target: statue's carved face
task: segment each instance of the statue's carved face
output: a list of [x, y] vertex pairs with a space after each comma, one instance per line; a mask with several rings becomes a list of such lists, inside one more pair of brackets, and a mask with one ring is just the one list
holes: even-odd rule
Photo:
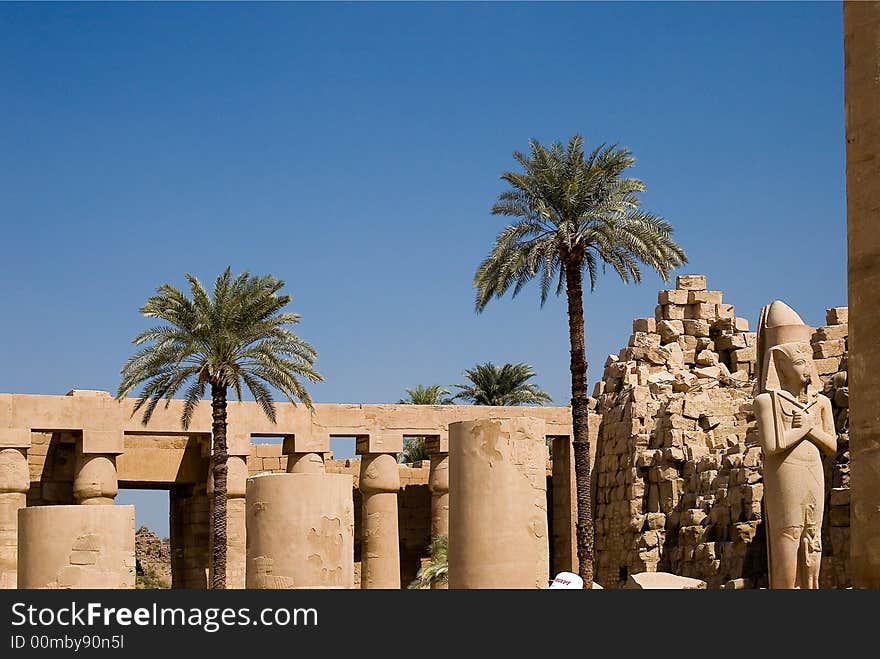
[[811, 359], [803, 351], [797, 350], [780, 350], [779, 352], [782, 358], [778, 360], [778, 367], [783, 380], [795, 384], [805, 386], [811, 381]]

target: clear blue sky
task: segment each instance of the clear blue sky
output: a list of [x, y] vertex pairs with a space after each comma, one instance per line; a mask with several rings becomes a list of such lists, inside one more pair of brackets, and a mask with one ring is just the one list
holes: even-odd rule
[[[161, 282], [183, 285], [185, 271], [209, 281], [225, 267], [281, 277], [302, 320], [297, 332], [319, 349], [318, 369], [327, 381], [311, 389], [317, 402], [396, 402], [411, 385], [462, 382], [461, 371], [479, 361], [529, 361], [556, 402], [566, 405], [569, 395], [567, 326], [563, 299], [553, 299], [541, 310], [534, 285], [514, 300], [494, 301], [481, 316], [473, 313], [472, 275], [506, 219], [488, 214], [514, 150], [526, 150], [529, 137], [548, 143], [581, 132], [587, 143], [620, 142], [639, 158], [633, 172], [647, 183], [642, 205], [670, 220], [691, 261], [681, 272], [704, 273], [754, 325], [760, 305], [782, 297], [813, 325], [823, 324], [825, 307], [846, 304], [842, 23], [840, 3], [574, 4], [0, 4], [0, 212], [3, 228], [0, 346], [0, 392], [63, 394], [73, 388], [114, 390], [133, 335], [146, 326], [137, 309]], [[623, 286], [609, 274], [585, 301], [590, 383], [599, 379], [605, 356], [625, 344], [633, 317], [652, 315], [661, 280], [648, 274], [641, 286]], [[138, 518], [166, 533], [167, 504], [153, 497]]]

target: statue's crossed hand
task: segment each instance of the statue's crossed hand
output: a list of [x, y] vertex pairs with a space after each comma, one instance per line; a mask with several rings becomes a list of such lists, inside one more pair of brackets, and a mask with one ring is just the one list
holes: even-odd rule
[[821, 421], [818, 415], [805, 411], [803, 412], [795, 412], [791, 418], [791, 428], [812, 428], [821, 425]]
[[819, 419], [811, 412], [805, 412], [797, 411], [793, 413], [792, 420], [792, 428], [810, 427], [811, 428], [819, 424]]

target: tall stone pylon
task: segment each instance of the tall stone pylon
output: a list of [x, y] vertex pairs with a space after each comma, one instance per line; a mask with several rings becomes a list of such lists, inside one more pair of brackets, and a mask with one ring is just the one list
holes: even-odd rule
[[848, 372], [850, 399], [851, 514], [850, 574], [853, 587], [880, 588], [880, 412], [880, 340], [877, 335], [880, 324], [880, 172], [880, 2], [843, 2], [845, 97], [848, 271], [849, 341]]

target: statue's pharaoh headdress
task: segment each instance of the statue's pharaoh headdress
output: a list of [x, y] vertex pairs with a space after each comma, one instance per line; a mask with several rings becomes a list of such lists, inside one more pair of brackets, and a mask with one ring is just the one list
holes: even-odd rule
[[789, 359], [804, 357], [811, 366], [812, 373], [810, 389], [820, 392], [822, 385], [815, 364], [810, 340], [813, 329], [806, 325], [797, 313], [784, 302], [777, 300], [762, 308], [757, 331], [756, 361], [757, 371], [757, 387], [758, 393], [781, 388], [777, 365], [777, 359], [783, 355]]

